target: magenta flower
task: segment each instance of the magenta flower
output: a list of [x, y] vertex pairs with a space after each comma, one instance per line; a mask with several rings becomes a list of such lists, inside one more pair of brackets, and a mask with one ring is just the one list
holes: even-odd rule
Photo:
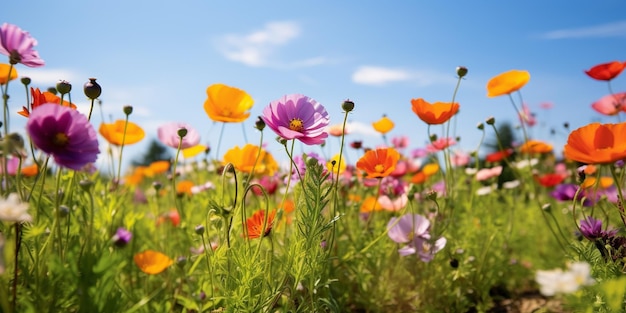
[[179, 130], [186, 129], [186, 135], [182, 138], [181, 149], [183, 149], [195, 146], [200, 143], [200, 136], [198, 132], [192, 127], [185, 123], [175, 122], [165, 124], [158, 128], [157, 133], [159, 140], [164, 144], [168, 146], [173, 148], [178, 149], [180, 140]]
[[33, 49], [37, 44], [37, 40], [31, 37], [29, 33], [12, 24], [4, 23], [0, 28], [0, 53], [9, 56], [9, 63], [14, 64], [21, 63], [29, 67], [42, 67], [45, 63], [39, 56], [37, 51]]
[[279, 99], [271, 102], [264, 110], [262, 118], [268, 126], [281, 137], [286, 140], [297, 139], [303, 143], [309, 145], [315, 145], [324, 143], [324, 139], [328, 137], [326, 129], [329, 123], [329, 117], [327, 112], [323, 106], [316, 101], [303, 95], [297, 94], [286, 95]]
[[76, 170], [80, 170], [87, 165], [96, 161], [99, 151], [96, 131], [85, 116], [74, 109], [68, 107], [50, 103], [46, 103], [38, 107], [32, 111], [26, 125], [27, 132], [36, 147], [53, 157], [55, 162], [60, 166]]
[[132, 233], [126, 229], [122, 227], [119, 227], [116, 232], [112, 238], [113, 243], [117, 246], [120, 247], [126, 246], [132, 238]]

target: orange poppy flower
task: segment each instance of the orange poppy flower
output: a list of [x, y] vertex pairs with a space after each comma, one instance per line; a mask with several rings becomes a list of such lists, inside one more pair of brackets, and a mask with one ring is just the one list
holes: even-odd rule
[[530, 75], [528, 71], [518, 70], [510, 70], [510, 71], [502, 73], [494, 77], [489, 81], [487, 85], [488, 97], [495, 97], [512, 93], [522, 88], [530, 79]]
[[428, 177], [423, 171], [419, 171], [413, 175], [411, 179], [411, 183], [416, 184], [422, 184], [426, 181]]
[[167, 172], [170, 168], [170, 162], [165, 160], [161, 160], [159, 161], [155, 161], [151, 163], [148, 167], [149, 171], [154, 175], [162, 174]]
[[[251, 173], [254, 167], [255, 174], [259, 174], [271, 176], [278, 170], [278, 165], [272, 155], [264, 150], [255, 145], [250, 144], [246, 144], [243, 148], [235, 147], [227, 151], [223, 158], [223, 164], [232, 163], [237, 170], [246, 173]], [[258, 161], [256, 165], [255, 164], [258, 156]]]
[[356, 164], [357, 169], [364, 171], [367, 174], [366, 178], [382, 178], [388, 176], [395, 168], [400, 158], [400, 154], [393, 148], [380, 148], [375, 150], [371, 150], [365, 153]]
[[99, 133], [110, 143], [117, 146], [126, 145], [134, 144], [140, 141], [145, 137], [145, 133], [143, 129], [135, 123], [121, 119], [111, 123], [101, 123], [99, 129]]
[[153, 250], [146, 250], [142, 252], [134, 255], [134, 261], [141, 271], [147, 274], [158, 274], [164, 271], [168, 267], [174, 263], [174, 261], [164, 254]]
[[208, 87], [206, 91], [208, 97], [204, 104], [204, 108], [210, 119], [214, 121], [236, 123], [243, 122], [248, 118], [250, 114], [249, 110], [252, 108], [254, 101], [251, 96], [244, 91], [240, 89], [221, 84], [215, 84]]
[[529, 140], [523, 144], [520, 148], [521, 153], [536, 154], [543, 154], [552, 152], [553, 148], [553, 146], [549, 144], [542, 141], [536, 140]]
[[[0, 64], [0, 85], [3, 85], [8, 83], [6, 82], [16, 79], [18, 75], [16, 70], [15, 67], [11, 67], [9, 64], [1, 63]], [[11, 72], [9, 74], [9, 72], [10, 67], [11, 68]]]
[[594, 79], [604, 81], [609, 81], [616, 77], [623, 71], [626, 66], [626, 62], [614, 61], [610, 62], [601, 64], [594, 66], [590, 69], [585, 71], [588, 76]]
[[63, 103], [61, 104], [61, 98], [50, 92], [46, 91], [42, 93], [38, 88], [31, 88], [31, 96], [32, 100], [31, 106], [31, 110], [23, 106], [22, 111], [17, 113], [25, 117], [29, 117], [30, 112], [39, 106], [46, 103], [51, 103], [60, 104], [71, 108], [76, 110], [77, 106], [63, 99]]
[[608, 124], [592, 123], [572, 131], [564, 148], [564, 156], [571, 160], [589, 164], [599, 164], [612, 163], [626, 158], [626, 141], [622, 139], [626, 137], [626, 122], [617, 124]]
[[391, 119], [390, 119], [385, 115], [383, 115], [383, 117], [377, 121], [372, 123], [373, 128], [377, 131], [384, 135], [393, 129], [395, 125]]
[[192, 195], [192, 194], [191, 190], [194, 185], [195, 184], [191, 181], [187, 180], [184, 180], [177, 183], [176, 190], [177, 194], [180, 195], [185, 194]]
[[37, 164], [33, 164], [31, 165], [25, 166], [21, 168], [21, 174], [26, 177], [32, 177], [37, 175], [39, 170]]
[[252, 216], [246, 220], [247, 230], [247, 235], [248, 239], [254, 239], [267, 236], [269, 235], [272, 229], [276, 211], [272, 209], [268, 216], [266, 221], [265, 216], [265, 210], [259, 210], [254, 212]]
[[378, 201], [378, 198], [373, 196], [368, 196], [362, 203], [360, 207], [360, 213], [367, 213], [375, 211], [379, 211], [383, 210], [383, 208]]
[[436, 102], [431, 104], [421, 98], [411, 99], [412, 109], [414, 113], [416, 113], [421, 120], [430, 125], [442, 124], [446, 122], [459, 111], [459, 104], [457, 103]]

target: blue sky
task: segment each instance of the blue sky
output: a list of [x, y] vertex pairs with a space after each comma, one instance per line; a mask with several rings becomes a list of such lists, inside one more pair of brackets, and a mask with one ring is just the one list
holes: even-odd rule
[[[363, 140], [368, 147], [382, 144], [382, 138], [371, 130], [371, 123], [386, 113], [397, 125], [388, 136], [409, 135], [412, 147], [422, 147], [427, 141], [426, 127], [411, 110], [410, 99], [420, 97], [430, 102], [451, 100], [455, 82], [455, 67], [462, 65], [469, 69], [456, 98], [461, 107], [457, 122], [457, 131], [461, 138], [458, 149], [474, 150], [481, 136], [475, 125], [492, 115], [499, 121], [518, 122], [508, 97], [487, 98], [485, 86], [490, 77], [511, 69], [529, 70], [532, 79], [522, 90], [523, 99], [537, 115], [539, 122], [530, 132], [533, 137], [554, 143], [558, 152], [567, 138], [561, 126], [567, 121], [574, 129], [592, 121], [617, 122], [616, 118], [603, 117], [591, 109], [590, 104], [608, 93], [607, 85], [586, 76], [583, 71], [594, 65], [615, 60], [625, 61], [626, 35], [626, 4], [623, 0], [605, 1], [495, 1], [216, 1], [198, 0], [174, 2], [156, 1], [39, 1], [10, 1], [2, 6], [0, 21], [18, 25], [38, 40], [37, 50], [46, 62], [46, 67], [31, 69], [19, 65], [18, 74], [31, 77], [35, 86], [45, 88], [64, 78], [73, 84], [72, 100], [86, 113], [88, 106], [81, 87], [92, 76], [103, 86], [102, 105], [106, 120], [123, 118], [122, 107], [131, 104], [135, 109], [130, 119], [147, 129], [147, 139], [124, 150], [128, 160], [139, 155], [151, 138], [156, 138], [156, 128], [165, 122], [184, 121], [195, 127], [215, 152], [221, 126], [212, 122], [203, 110], [207, 86], [221, 82], [246, 90], [255, 100], [250, 119], [244, 123], [249, 141], [256, 144], [260, 135], [252, 128], [256, 118], [267, 104], [285, 94], [302, 93], [322, 103], [329, 112], [332, 124], [342, 122], [341, 102], [348, 97], [357, 104], [349, 118], [354, 128], [346, 140]], [[245, 143], [241, 125], [228, 123], [219, 154], [231, 147]], [[23, 106], [23, 88], [14, 83], [10, 88], [12, 112]], [[265, 135], [271, 152], [279, 159], [284, 159], [283, 149], [274, 142], [274, 134], [268, 129]], [[611, 82], [615, 92], [625, 91], [626, 77], [622, 76]], [[326, 155], [337, 153], [338, 140], [330, 138]], [[11, 117], [13, 131], [19, 130], [22, 117], [14, 113]], [[553, 109], [546, 111], [538, 107], [545, 102], [553, 103]], [[97, 127], [101, 120], [97, 110], [93, 120]], [[320, 152], [318, 147], [302, 147], [306, 151]], [[551, 137], [550, 127], [562, 132]]]

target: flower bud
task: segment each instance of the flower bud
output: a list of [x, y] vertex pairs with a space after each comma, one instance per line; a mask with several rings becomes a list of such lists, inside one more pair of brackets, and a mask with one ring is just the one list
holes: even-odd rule
[[158, 181], [154, 181], [152, 184], [153, 188], [157, 191], [158, 191], [162, 188], [162, 184], [159, 182]]
[[180, 138], [184, 138], [187, 135], [188, 131], [187, 129], [183, 127], [183, 128], [178, 129], [177, 133]]
[[205, 227], [202, 225], [197, 225], [195, 228], [195, 233], [199, 235], [203, 235], [205, 231]]
[[430, 141], [432, 142], [436, 141], [438, 137], [437, 136], [436, 134], [431, 134], [430, 137]]
[[88, 192], [91, 188], [93, 186], [93, 182], [90, 180], [86, 179], [79, 181], [79, 185], [83, 191], [84, 191]]
[[259, 116], [256, 122], [255, 123], [255, 128], [259, 130], [259, 131], [263, 131], [264, 127], [265, 129], [266, 124], [263, 119]]
[[60, 205], [58, 209], [59, 213], [58, 211], [60, 217], [65, 217], [69, 215], [70, 211], [69, 207], [68, 207], [64, 205]]
[[484, 125], [481, 121], [479, 124], [478, 122], [477, 128], [480, 130], [484, 130]]
[[495, 123], [495, 119], [492, 115], [492, 117], [490, 117], [486, 119], [486, 123], [489, 125], [494, 125]]
[[54, 87], [50, 87], [46, 90], [49, 92], [55, 95], [59, 94], [58, 93], [57, 89]]
[[354, 108], [355, 105], [354, 102], [348, 99], [349, 100], [345, 100], [342, 104], [342, 109], [346, 112], [351, 112]]
[[28, 77], [22, 77], [21, 79], [21, 83], [25, 85], [26, 86], [30, 85], [31, 81], [32, 80]]
[[96, 99], [97, 98], [101, 95], [102, 90], [100, 85], [96, 82], [96, 78], [89, 78], [89, 82], [85, 83], [84, 86], [84, 92], [87, 97], [92, 100]]
[[133, 107], [129, 105], [130, 106], [125, 106], [123, 107], [123, 111], [125, 115], [129, 115], [132, 114], [133, 110]]
[[456, 68], [456, 72], [459, 78], [461, 78], [467, 75], [468, 71], [469, 70], [465, 67], [463, 66], [459, 66]]
[[56, 90], [62, 95], [69, 93], [71, 91], [72, 87], [70, 83], [64, 80], [60, 80], [56, 85]]

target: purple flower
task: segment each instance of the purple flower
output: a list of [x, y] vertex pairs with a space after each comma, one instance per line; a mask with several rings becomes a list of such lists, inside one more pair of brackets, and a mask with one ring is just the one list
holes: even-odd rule
[[588, 217], [585, 219], [580, 221], [580, 230], [583, 236], [591, 240], [602, 237], [602, 222], [592, 217]]
[[122, 247], [126, 245], [130, 241], [132, 237], [132, 233], [121, 226], [120, 228], [118, 228], [115, 234], [112, 238], [113, 243], [118, 247]]
[[428, 262], [432, 260], [435, 253], [444, 248], [446, 244], [446, 238], [442, 237], [431, 243], [431, 236], [429, 233], [430, 221], [426, 218], [417, 214], [406, 214], [398, 219], [393, 217], [388, 224], [388, 236], [394, 241], [398, 243], [405, 243], [406, 245], [398, 250], [400, 256], [405, 256], [413, 254], [417, 254], [423, 262]]
[[85, 116], [77, 111], [68, 107], [55, 104], [48, 103], [40, 106], [33, 110], [26, 125], [27, 131], [35, 146], [44, 152], [52, 156], [57, 164], [61, 166], [76, 170], [81, 170], [85, 165], [95, 162], [100, 151], [98, 146], [97, 135], [93, 127]]
[[39, 57], [38, 52], [33, 49], [37, 44], [37, 40], [30, 36], [28, 32], [24, 31], [15, 25], [4, 23], [0, 28], [0, 53], [9, 56], [9, 63], [14, 64], [21, 63], [29, 67], [40, 67], [46, 63]]
[[323, 106], [316, 101], [303, 95], [297, 94], [286, 95], [279, 99], [271, 102], [263, 111], [263, 119], [268, 127], [269, 127], [281, 137], [286, 140], [297, 139], [303, 143], [309, 145], [315, 145], [324, 143], [324, 139], [328, 137], [326, 129], [329, 123], [329, 117], [327, 112]]
[[[560, 184], [555, 187], [555, 189], [549, 194], [554, 198], [559, 201], [572, 201], [576, 196], [579, 186], [575, 184]], [[583, 206], [588, 206], [593, 205], [593, 201], [587, 197], [583, 202]], [[580, 200], [586, 197], [584, 190], [579, 192], [576, 200]]]
[[165, 124], [158, 128], [157, 133], [159, 140], [164, 144], [168, 146], [173, 148], [178, 149], [180, 140], [179, 130], [186, 129], [186, 135], [182, 138], [181, 149], [185, 149], [199, 144], [200, 140], [200, 136], [198, 132], [192, 127], [185, 123], [175, 122]]

